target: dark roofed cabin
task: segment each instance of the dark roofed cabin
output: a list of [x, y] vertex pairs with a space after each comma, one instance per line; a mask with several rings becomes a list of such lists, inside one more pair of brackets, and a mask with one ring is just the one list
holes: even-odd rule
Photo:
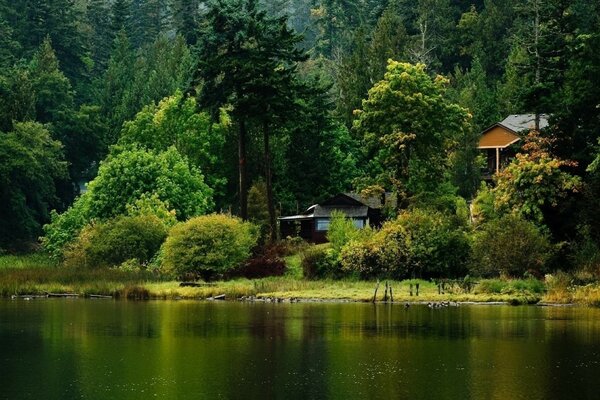
[[[375, 197], [367, 199], [363, 199], [359, 195], [351, 193], [341, 193], [331, 198], [310, 207], [302, 213], [298, 215], [279, 217], [281, 238], [299, 236], [308, 241], [316, 243], [322, 243], [327, 241], [326, 237], [330, 222], [332, 213], [335, 211], [343, 212], [347, 217], [352, 219], [356, 227], [361, 228], [368, 226], [380, 226], [382, 221], [381, 213], [382, 201]], [[387, 193], [385, 198], [391, 198]]]
[[[482, 132], [478, 145], [478, 149], [485, 151], [487, 156], [486, 168], [483, 175], [485, 179], [491, 179], [491, 176], [506, 167], [511, 160], [516, 155], [511, 146], [521, 140], [521, 134], [525, 133], [530, 130], [535, 129], [535, 114], [515, 114], [509, 116], [502, 121], [491, 126]], [[545, 129], [548, 125], [548, 115], [544, 114], [540, 114], [539, 118], [539, 129]]]

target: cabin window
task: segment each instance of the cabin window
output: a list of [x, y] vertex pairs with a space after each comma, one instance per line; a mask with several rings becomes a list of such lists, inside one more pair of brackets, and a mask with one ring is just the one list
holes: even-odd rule
[[316, 231], [329, 231], [330, 221], [328, 218], [321, 218], [316, 220]]
[[364, 223], [366, 222], [362, 219], [353, 219], [353, 223], [356, 228], [360, 229], [364, 228]]

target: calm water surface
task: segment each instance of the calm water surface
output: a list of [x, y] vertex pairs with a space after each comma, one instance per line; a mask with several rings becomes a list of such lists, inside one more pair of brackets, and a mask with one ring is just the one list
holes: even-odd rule
[[0, 399], [286, 399], [600, 399], [600, 309], [491, 306], [470, 306], [431, 310], [424, 306], [410, 307], [363, 304], [260, 304], [181, 302], [132, 302], [105, 300], [0, 300]]

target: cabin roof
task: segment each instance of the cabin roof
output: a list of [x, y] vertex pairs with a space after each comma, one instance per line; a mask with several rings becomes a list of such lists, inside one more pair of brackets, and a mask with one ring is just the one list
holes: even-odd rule
[[[368, 218], [369, 209], [377, 208], [381, 208], [381, 200], [377, 203], [376, 196], [372, 196], [376, 199], [372, 199], [365, 200], [357, 194], [351, 193], [340, 193], [318, 204], [313, 205], [309, 207], [303, 212], [296, 215], [280, 217], [278, 219], [282, 221], [301, 220], [307, 220], [315, 218], [330, 218], [332, 213], [335, 211], [343, 212], [347, 217], [354, 218]], [[372, 208], [370, 204], [377, 206]]]
[[[511, 130], [515, 133], [519, 133], [524, 131], [531, 130], [535, 128], [535, 114], [514, 114], [509, 116], [499, 123], [499, 124]], [[544, 129], [549, 125], [548, 118], [549, 118], [548, 114], [540, 114], [539, 129]]]
[[[519, 133], [535, 128], [535, 114], [514, 114], [507, 117], [502, 121], [494, 124], [483, 131], [478, 145], [478, 149], [505, 148], [521, 139]], [[541, 130], [549, 126], [547, 114], [540, 114], [539, 126]]]

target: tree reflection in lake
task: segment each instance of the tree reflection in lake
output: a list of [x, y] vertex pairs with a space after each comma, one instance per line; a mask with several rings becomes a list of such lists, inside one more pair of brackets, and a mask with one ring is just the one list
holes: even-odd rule
[[70, 300], [0, 301], [0, 398], [4, 399], [139, 399], [152, 397], [170, 399], [319, 399], [397, 399], [553, 399], [596, 398], [600, 388], [600, 310], [565, 307], [462, 306], [458, 308], [430, 309], [425, 306], [404, 307], [396, 305], [348, 304], [271, 304], [190, 302], [145, 302]]

